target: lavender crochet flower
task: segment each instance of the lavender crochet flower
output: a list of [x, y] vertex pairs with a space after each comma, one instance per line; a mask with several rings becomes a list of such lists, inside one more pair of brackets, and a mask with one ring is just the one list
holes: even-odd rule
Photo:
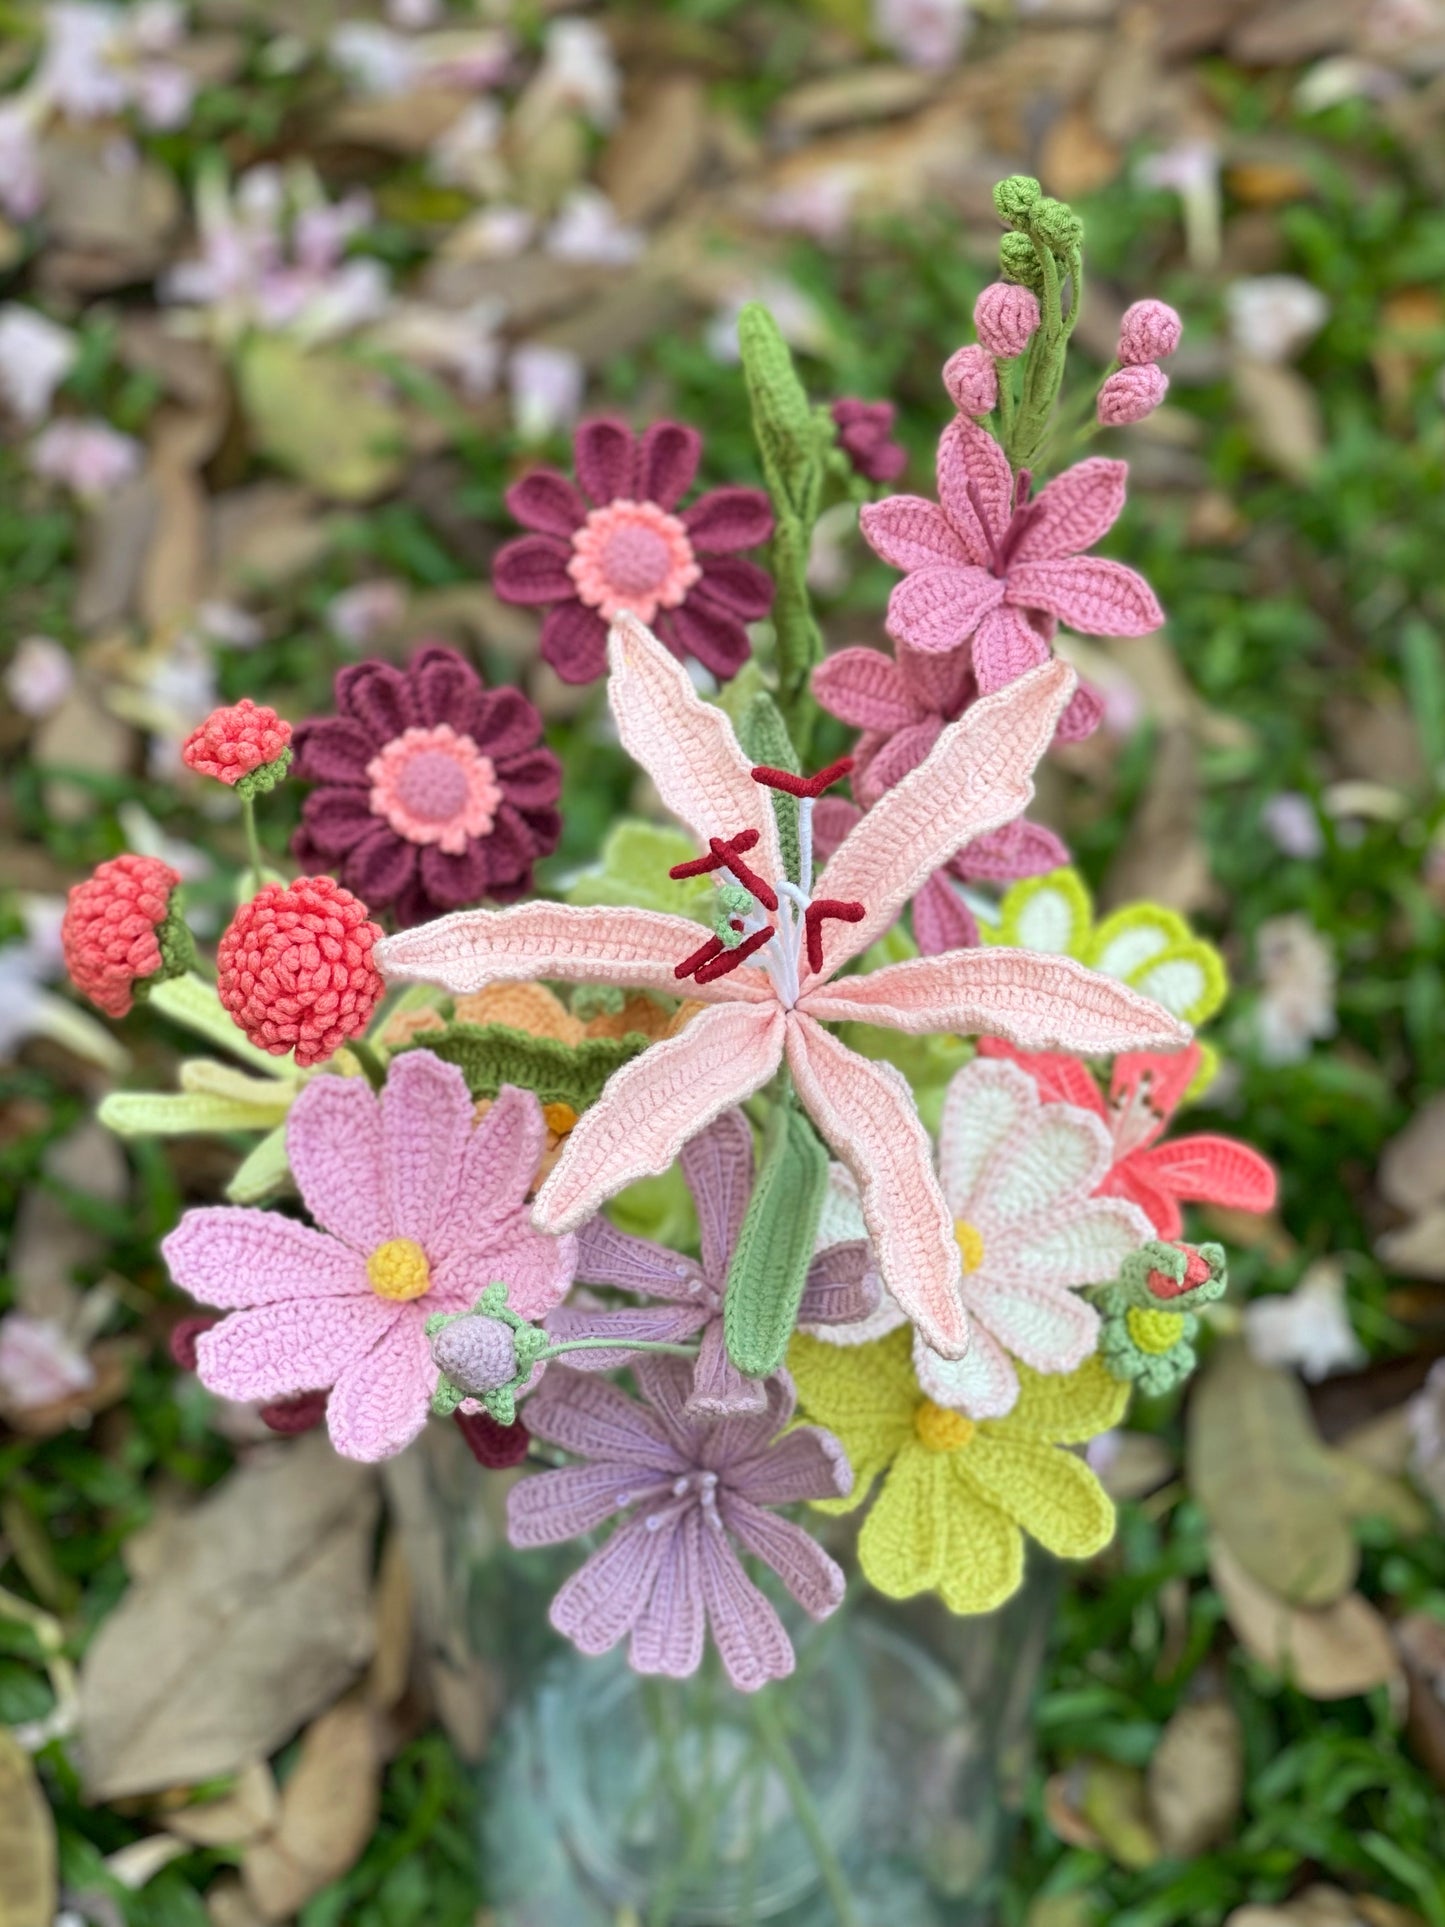
[[[660, 1302], [653, 1307], [610, 1310], [576, 1305], [557, 1308], [545, 1321], [552, 1340], [617, 1337], [617, 1348], [570, 1354], [570, 1363], [580, 1370], [611, 1371], [630, 1363], [637, 1341], [675, 1343], [702, 1339], [686, 1405], [688, 1417], [707, 1421], [765, 1410], [766, 1385], [743, 1376], [727, 1357], [723, 1313], [728, 1267], [754, 1183], [753, 1135], [742, 1112], [731, 1108], [685, 1145], [679, 1160], [697, 1209], [701, 1233], [702, 1261], [691, 1260], [650, 1241], [621, 1232], [600, 1214], [579, 1232], [578, 1282], [612, 1287]], [[810, 1325], [849, 1324], [879, 1302], [879, 1283], [859, 1217], [857, 1237], [840, 1236], [839, 1211], [826, 1206], [818, 1250], [807, 1277], [799, 1318]]]
[[634, 1367], [646, 1405], [640, 1405], [610, 1383], [554, 1365], [527, 1405], [531, 1433], [589, 1462], [527, 1477], [508, 1494], [510, 1543], [523, 1550], [584, 1536], [624, 1511], [629, 1515], [558, 1592], [548, 1614], [554, 1627], [588, 1655], [605, 1653], [630, 1634], [629, 1662], [637, 1672], [687, 1678], [700, 1664], [708, 1628], [733, 1686], [749, 1692], [794, 1670], [794, 1650], [774, 1608], [745, 1572], [733, 1543], [769, 1564], [807, 1613], [822, 1620], [840, 1604], [846, 1580], [840, 1568], [801, 1527], [774, 1515], [768, 1507], [848, 1495], [853, 1472], [835, 1437], [817, 1427], [799, 1426], [779, 1437], [792, 1418], [795, 1400], [790, 1380], [771, 1379], [763, 1412], [711, 1425], [688, 1416], [691, 1368], [681, 1359], [648, 1355]]

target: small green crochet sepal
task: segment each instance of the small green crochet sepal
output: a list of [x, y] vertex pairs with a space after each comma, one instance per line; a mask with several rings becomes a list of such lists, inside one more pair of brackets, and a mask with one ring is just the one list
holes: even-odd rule
[[147, 977], [136, 980], [133, 986], [133, 997], [142, 1002], [162, 983], [182, 977], [194, 969], [197, 961], [197, 953], [193, 937], [182, 913], [179, 890], [173, 890], [168, 904], [166, 918], [155, 928], [161, 959], [159, 967]]
[[451, 1416], [467, 1399], [475, 1399], [499, 1425], [510, 1426], [516, 1421], [516, 1396], [528, 1383], [538, 1358], [549, 1347], [547, 1334], [508, 1308], [506, 1283], [494, 1280], [483, 1291], [469, 1312], [433, 1314], [425, 1320], [424, 1331], [429, 1341], [436, 1341], [441, 1334], [453, 1331], [453, 1346], [434, 1347], [434, 1351], [456, 1348], [461, 1353], [474, 1349], [465, 1343], [466, 1337], [481, 1336], [487, 1352], [495, 1352], [495, 1332], [474, 1333], [468, 1329], [478, 1320], [507, 1328], [515, 1370], [504, 1382], [468, 1389], [442, 1371], [431, 1399], [431, 1411], [438, 1416]]
[[1067, 204], [1044, 194], [1034, 178], [1017, 174], [999, 183], [993, 192], [996, 211], [1009, 230], [1000, 240], [999, 259], [1003, 276], [1030, 288], [1039, 300], [1040, 324], [1020, 361], [997, 360], [1003, 447], [1014, 470], [1035, 465], [1048, 440], [1063, 376], [1069, 339], [1081, 313], [1083, 290], [1083, 222]]
[[713, 892], [707, 880], [673, 880], [669, 869], [696, 857], [697, 844], [682, 832], [640, 820], [622, 819], [611, 830], [602, 844], [599, 866], [580, 875], [564, 895], [567, 903], [587, 907], [640, 908], [684, 916], [705, 924], [712, 917]]
[[[761, 690], [752, 697], [738, 725], [739, 744], [752, 763], [801, 775], [802, 765], [781, 712], [770, 694]], [[770, 793], [777, 824], [782, 856], [787, 873], [794, 882], [800, 881], [799, 800], [785, 791], [773, 789]]]
[[234, 794], [248, 801], [254, 800], [257, 796], [267, 794], [285, 779], [293, 760], [293, 750], [288, 746], [283, 749], [278, 757], [257, 767], [238, 778], [233, 787]]
[[1132, 1382], [1147, 1396], [1162, 1396], [1184, 1382], [1196, 1367], [1197, 1309], [1223, 1295], [1227, 1287], [1226, 1253], [1217, 1242], [1193, 1246], [1180, 1242], [1150, 1241], [1126, 1259], [1116, 1280], [1095, 1290], [1094, 1297], [1102, 1318], [1099, 1355], [1107, 1370], [1118, 1380]]
[[806, 1116], [790, 1102], [777, 1106], [770, 1117], [764, 1158], [730, 1262], [724, 1304], [724, 1333], [729, 1359], [746, 1377], [763, 1378], [778, 1370], [788, 1349], [812, 1258], [828, 1180], [828, 1156]]
[[822, 636], [813, 615], [806, 576], [813, 531], [820, 511], [829, 455], [837, 435], [828, 411], [813, 408], [796, 373], [789, 348], [769, 311], [759, 303], [748, 303], [740, 312], [738, 330], [743, 374], [749, 397], [753, 429], [775, 517], [771, 556], [775, 590], [772, 618], [776, 639], [779, 705], [798, 750], [805, 752], [811, 727], [810, 676], [823, 654]]
[[649, 1040], [642, 1032], [630, 1032], [621, 1038], [595, 1037], [574, 1044], [501, 1025], [479, 1025], [456, 1021], [420, 1032], [398, 1050], [424, 1049], [462, 1069], [472, 1099], [495, 1098], [505, 1084], [533, 1091], [543, 1104], [562, 1103], [579, 1113], [595, 1103], [612, 1074], [647, 1048]]

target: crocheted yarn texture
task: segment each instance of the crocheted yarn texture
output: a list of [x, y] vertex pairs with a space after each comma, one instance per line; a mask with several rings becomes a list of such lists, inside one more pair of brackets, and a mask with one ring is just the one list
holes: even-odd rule
[[285, 771], [292, 734], [291, 725], [279, 717], [275, 710], [245, 697], [234, 705], [215, 710], [187, 736], [180, 751], [183, 765], [247, 794], [271, 788]]
[[171, 894], [181, 880], [178, 872], [160, 859], [128, 853], [101, 863], [89, 878], [71, 889], [61, 927], [62, 948], [68, 975], [85, 996], [109, 1017], [122, 1018], [132, 1007], [136, 986], [154, 977], [164, 966], [161, 933], [169, 915]]
[[275, 1056], [294, 1050], [296, 1063], [304, 1069], [332, 1055], [347, 1038], [363, 1034], [386, 987], [373, 960], [373, 948], [382, 931], [367, 916], [366, 906], [328, 876], [298, 879], [287, 887], [272, 882], [239, 908], [217, 949], [217, 992], [222, 1005], [253, 1045]]

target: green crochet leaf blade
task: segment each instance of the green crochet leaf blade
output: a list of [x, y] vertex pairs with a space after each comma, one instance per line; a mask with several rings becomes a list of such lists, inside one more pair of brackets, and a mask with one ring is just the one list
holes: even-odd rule
[[701, 922], [711, 921], [713, 890], [706, 880], [674, 881], [668, 874], [671, 868], [698, 856], [696, 843], [680, 831], [639, 820], [623, 819], [612, 828], [602, 846], [600, 867], [581, 874], [566, 893], [566, 901], [573, 905], [638, 908], [685, 916]]
[[276, 1105], [267, 1108], [208, 1093], [184, 1092], [175, 1094], [157, 1093], [112, 1093], [104, 1099], [97, 1113], [100, 1122], [121, 1137], [168, 1136], [269, 1129], [284, 1117], [287, 1102], [284, 1092]]
[[[752, 699], [742, 716], [738, 731], [741, 747], [754, 764], [783, 769], [795, 774], [802, 774], [801, 763], [782, 715], [772, 697], [761, 690]], [[787, 873], [795, 882], [800, 880], [800, 868], [798, 799], [783, 791], [773, 790], [771, 796], [778, 829], [782, 855]]]
[[792, 1336], [812, 1257], [828, 1181], [828, 1156], [805, 1115], [791, 1105], [774, 1113], [763, 1161], [730, 1263], [724, 1305], [724, 1335], [730, 1360], [746, 1376], [761, 1379], [780, 1368]]
[[285, 1126], [282, 1122], [256, 1144], [239, 1166], [226, 1186], [226, 1196], [231, 1203], [239, 1205], [258, 1204], [266, 1201], [286, 1187], [290, 1178]]
[[290, 1057], [273, 1056], [251, 1044], [220, 1003], [215, 988], [193, 972], [156, 983], [149, 994], [151, 1007], [169, 1019], [214, 1042], [235, 1057], [279, 1079], [295, 1077], [295, 1067]]
[[507, 1026], [455, 1022], [419, 1033], [404, 1049], [423, 1048], [462, 1069], [472, 1099], [495, 1097], [505, 1084], [533, 1091], [542, 1103], [565, 1103], [578, 1113], [595, 1103], [612, 1074], [645, 1049], [650, 1040], [638, 1031], [620, 1038], [594, 1037], [575, 1044], [539, 1036]]

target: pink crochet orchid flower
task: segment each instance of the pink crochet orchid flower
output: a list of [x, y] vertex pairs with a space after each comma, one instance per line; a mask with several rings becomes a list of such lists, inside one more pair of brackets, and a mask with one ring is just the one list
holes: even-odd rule
[[959, 417], [943, 431], [936, 461], [939, 503], [902, 495], [863, 508], [860, 521], [867, 541], [884, 560], [907, 573], [890, 595], [887, 624], [890, 635], [925, 652], [951, 652], [972, 636], [972, 664], [980, 693], [996, 691], [1048, 657], [1048, 644], [1058, 621], [1084, 634], [1141, 635], [1160, 627], [1164, 615], [1144, 578], [1122, 564], [1084, 554], [1110, 529], [1124, 505], [1127, 468], [1122, 462], [1093, 457], [1063, 472], [1031, 500], [1029, 471], [1014, 476], [1000, 444], [977, 424]]
[[512, 1310], [539, 1319], [564, 1297], [575, 1268], [575, 1239], [543, 1235], [528, 1220], [526, 1199], [547, 1136], [539, 1104], [531, 1093], [506, 1086], [479, 1125], [461, 1072], [422, 1049], [395, 1058], [379, 1099], [361, 1079], [322, 1075], [307, 1086], [291, 1109], [287, 1131], [288, 1161], [317, 1230], [270, 1210], [218, 1207], [188, 1210], [162, 1247], [174, 1281], [199, 1301], [232, 1313], [196, 1339], [197, 1371], [208, 1389], [229, 1399], [267, 1401], [329, 1388], [326, 1413], [332, 1444], [344, 1456], [373, 1462], [396, 1454], [422, 1430], [439, 1376], [424, 1329], [431, 1313], [466, 1311], [490, 1281], [505, 1281]]
[[699, 863], [752, 893], [756, 908], [736, 949], [713, 938], [699, 949], [695, 922], [650, 911], [533, 903], [495, 912], [462, 912], [383, 941], [376, 954], [385, 974], [468, 992], [500, 980], [556, 979], [679, 992], [713, 1006], [622, 1068], [575, 1127], [535, 1206], [534, 1221], [547, 1232], [575, 1229], [629, 1182], [668, 1170], [690, 1137], [768, 1083], [785, 1059], [804, 1107], [856, 1180], [882, 1279], [937, 1351], [958, 1358], [969, 1342], [951, 1218], [931, 1168], [930, 1143], [901, 1074], [851, 1051], [823, 1025], [854, 1020], [916, 1033], [994, 1031], [1021, 1045], [1106, 1054], [1138, 1047], [1179, 1048], [1188, 1029], [1138, 993], [1067, 958], [998, 948], [917, 959], [835, 983], [836, 974], [890, 928], [905, 903], [955, 849], [1017, 817], [1031, 797], [1030, 773], [1048, 744], [1075, 677], [1066, 663], [1047, 663], [1002, 696], [980, 702], [942, 733], [928, 758], [878, 802], [828, 862], [824, 895], [814, 893], [808, 834], [796, 883], [783, 866], [771, 793], [757, 781], [723, 711], [699, 699], [683, 669], [639, 622], [624, 617], [612, 630], [610, 700], [623, 745], [651, 776], [664, 803], [712, 854]]

